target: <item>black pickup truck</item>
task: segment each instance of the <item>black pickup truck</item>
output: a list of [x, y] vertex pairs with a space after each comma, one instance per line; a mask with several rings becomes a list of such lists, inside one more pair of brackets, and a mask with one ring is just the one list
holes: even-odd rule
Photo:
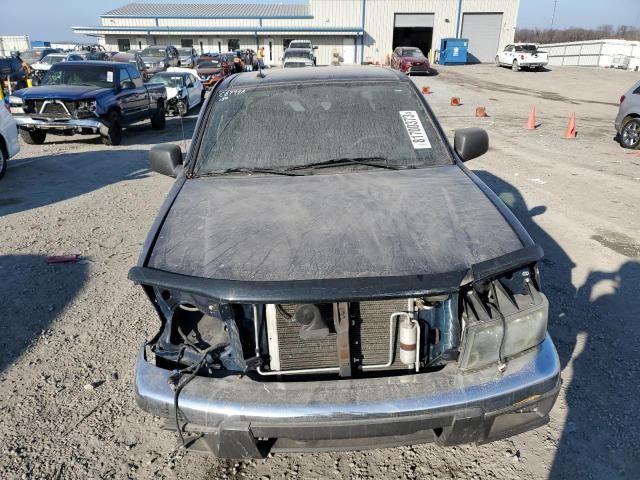
[[79, 61], [54, 64], [44, 78], [41, 86], [18, 91], [9, 97], [10, 108], [19, 128], [22, 139], [29, 144], [43, 144], [48, 133], [69, 135], [74, 133], [85, 134], [99, 134], [106, 145], [118, 145], [121, 141], [123, 127], [149, 117], [153, 129], [163, 129], [165, 125], [165, 113], [166, 91], [163, 85], [144, 85], [139, 72], [133, 64], [93, 61]]

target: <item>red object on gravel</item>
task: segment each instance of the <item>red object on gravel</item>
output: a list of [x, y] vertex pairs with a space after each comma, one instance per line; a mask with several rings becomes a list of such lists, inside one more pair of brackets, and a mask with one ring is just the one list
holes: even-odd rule
[[50, 256], [46, 258], [46, 260], [47, 264], [64, 263], [73, 263], [77, 262], [80, 256], [80, 254], [72, 254], [70, 255], [54, 256]]

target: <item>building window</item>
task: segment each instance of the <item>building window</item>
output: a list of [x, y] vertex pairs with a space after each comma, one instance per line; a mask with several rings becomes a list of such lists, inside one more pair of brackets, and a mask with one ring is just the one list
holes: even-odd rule
[[193, 48], [193, 39], [181, 39], [181, 47], [184, 48]]
[[125, 52], [130, 50], [131, 48], [129, 39], [119, 39], [117, 40], [118, 46], [118, 51]]
[[228, 50], [229, 52], [233, 51], [241, 49], [240, 48], [240, 40], [238, 39], [229, 39], [228, 42]]

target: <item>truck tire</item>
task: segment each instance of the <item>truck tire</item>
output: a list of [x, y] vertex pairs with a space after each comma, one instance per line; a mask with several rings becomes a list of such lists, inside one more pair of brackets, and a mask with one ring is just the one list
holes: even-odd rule
[[42, 130], [28, 130], [20, 129], [20, 136], [25, 143], [32, 145], [40, 145], [44, 143], [47, 135], [46, 131]]
[[0, 179], [3, 177], [6, 171], [7, 167], [7, 163], [8, 159], [7, 158], [7, 153], [6, 155], [2, 144], [0, 144]]
[[624, 148], [632, 149], [636, 149], [640, 148], [640, 118], [630, 118], [624, 123], [619, 137], [620, 143]]
[[512, 65], [512, 69], [514, 72], [518, 72], [520, 69], [520, 67], [517, 60], [514, 60], [513, 64]]
[[115, 146], [120, 144], [122, 139], [122, 128], [120, 114], [117, 112], [110, 112], [108, 119], [108, 125], [109, 123], [108, 134], [105, 136], [101, 136], [102, 143], [106, 145]]
[[165, 108], [163, 102], [159, 102], [156, 110], [154, 114], [150, 117], [151, 125], [154, 130], [161, 130], [165, 128], [166, 122], [166, 113]]

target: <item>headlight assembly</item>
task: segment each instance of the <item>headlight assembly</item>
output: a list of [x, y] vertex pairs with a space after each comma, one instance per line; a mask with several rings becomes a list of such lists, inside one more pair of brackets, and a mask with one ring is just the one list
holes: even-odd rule
[[8, 97], [8, 99], [9, 105], [13, 107], [19, 107], [24, 105], [24, 102], [22, 98], [17, 96], [12, 95]]
[[85, 113], [94, 113], [96, 110], [96, 101], [79, 101], [78, 104], [77, 108], [78, 112]]
[[492, 282], [490, 291], [484, 299], [473, 290], [465, 298], [463, 318], [466, 324], [463, 336], [462, 350], [459, 363], [461, 370], [475, 370], [507, 359], [538, 345], [544, 340], [547, 328], [549, 304], [547, 298], [535, 288], [532, 282], [527, 279], [522, 282], [525, 287], [522, 291], [513, 292], [498, 280]]

